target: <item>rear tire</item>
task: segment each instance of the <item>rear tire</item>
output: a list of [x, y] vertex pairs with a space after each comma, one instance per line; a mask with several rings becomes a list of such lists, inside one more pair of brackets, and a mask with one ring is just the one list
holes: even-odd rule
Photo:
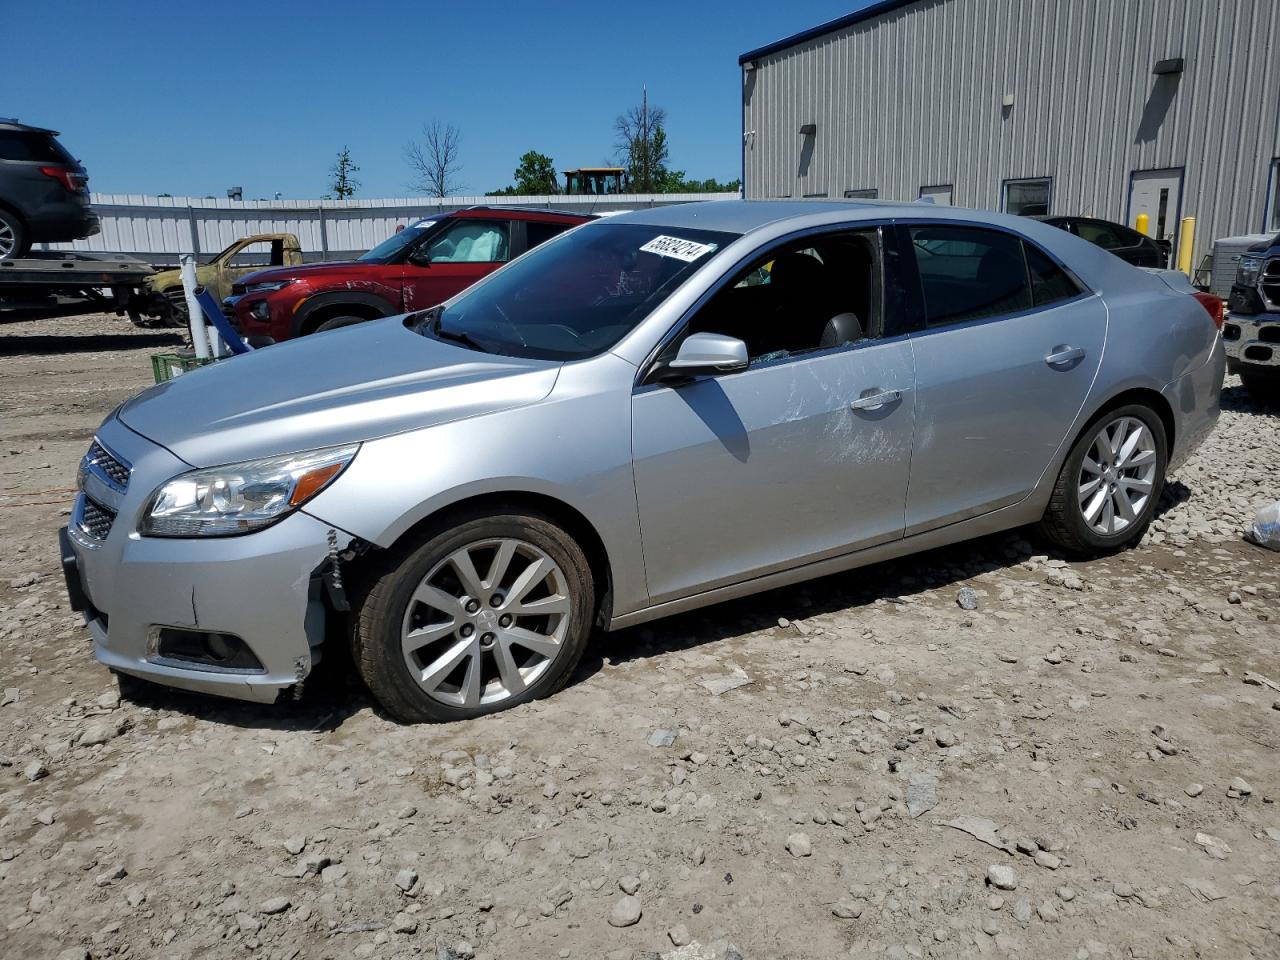
[[1280, 373], [1240, 372], [1242, 382], [1250, 397], [1256, 402], [1263, 405], [1280, 405]]
[[1105, 411], [1093, 419], [1080, 435], [1063, 464], [1039, 528], [1042, 534], [1062, 551], [1079, 556], [1095, 556], [1110, 553], [1138, 542], [1150, 524], [1164, 484], [1168, 458], [1165, 429], [1159, 416], [1146, 405], [1132, 404]]
[[4, 209], [0, 209], [0, 260], [17, 259], [25, 256], [29, 252], [30, 244], [25, 226], [16, 215]]
[[352, 619], [352, 651], [356, 669], [380, 704], [400, 723], [443, 722], [474, 718], [552, 694], [564, 686], [583, 655], [591, 631], [595, 602], [593, 580], [584, 552], [568, 534], [548, 518], [537, 514], [512, 512], [468, 518], [392, 553], [357, 603]]
[[330, 318], [320, 323], [311, 333], [320, 333], [366, 322], [371, 318], [348, 315], [343, 315]]

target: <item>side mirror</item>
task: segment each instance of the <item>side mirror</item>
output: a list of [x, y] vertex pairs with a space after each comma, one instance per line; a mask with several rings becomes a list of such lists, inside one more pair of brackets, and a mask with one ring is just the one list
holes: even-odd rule
[[699, 374], [728, 373], [746, 369], [748, 365], [748, 352], [746, 344], [742, 340], [722, 334], [700, 332], [688, 336], [682, 342], [675, 358], [666, 364], [666, 370], [678, 376], [691, 376]]

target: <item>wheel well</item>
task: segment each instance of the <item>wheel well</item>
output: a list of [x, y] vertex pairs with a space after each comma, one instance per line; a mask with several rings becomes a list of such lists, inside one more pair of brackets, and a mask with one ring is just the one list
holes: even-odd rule
[[24, 230], [29, 230], [29, 224], [22, 212], [12, 205], [4, 200], [0, 200], [0, 209], [17, 218]]
[[568, 533], [579, 545], [586, 556], [593, 580], [598, 621], [605, 623], [611, 614], [611, 567], [604, 544], [591, 522], [576, 509], [553, 497], [529, 492], [498, 492], [474, 496], [448, 505], [420, 520], [397, 538], [393, 548], [406, 543], [420, 542], [443, 528], [454, 525], [476, 516], [510, 512], [539, 514], [554, 522]]
[[301, 336], [313, 333], [320, 324], [336, 316], [354, 316], [369, 320], [375, 319], [386, 315], [374, 307], [358, 302], [342, 302], [317, 308], [314, 312], [308, 315], [301, 326], [300, 330]]
[[1147, 388], [1135, 388], [1121, 393], [1109, 399], [1091, 418], [1090, 424], [1102, 414], [1127, 404], [1139, 404], [1152, 408], [1160, 418], [1165, 431], [1167, 448], [1171, 457], [1175, 441], [1175, 422], [1172, 409], [1167, 399], [1155, 390]]

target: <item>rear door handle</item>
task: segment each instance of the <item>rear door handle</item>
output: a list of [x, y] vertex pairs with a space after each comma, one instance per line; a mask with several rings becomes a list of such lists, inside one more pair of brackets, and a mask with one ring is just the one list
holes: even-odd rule
[[897, 389], [865, 394], [850, 402], [850, 408], [855, 410], [870, 409], [875, 409], [890, 403], [900, 400], [904, 391]]
[[1081, 359], [1085, 356], [1085, 351], [1083, 348], [1060, 345], [1055, 347], [1053, 352], [1048, 355], [1044, 358], [1047, 365], [1054, 366], [1061, 365]]

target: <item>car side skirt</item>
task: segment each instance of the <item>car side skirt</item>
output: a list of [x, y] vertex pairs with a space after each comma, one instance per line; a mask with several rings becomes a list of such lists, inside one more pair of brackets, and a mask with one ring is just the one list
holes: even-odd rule
[[712, 590], [615, 616], [609, 621], [608, 630], [617, 630], [676, 614], [872, 564], [1037, 522], [1043, 514], [1049, 491], [1038, 490], [1016, 504], [982, 515], [884, 544], [797, 566]]

